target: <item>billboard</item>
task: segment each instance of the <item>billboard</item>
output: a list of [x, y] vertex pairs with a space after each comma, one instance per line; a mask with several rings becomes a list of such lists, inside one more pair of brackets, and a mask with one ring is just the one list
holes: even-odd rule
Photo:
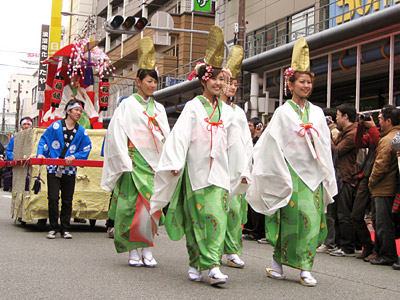
[[399, 4], [400, 0], [330, 0], [329, 9], [329, 27], [334, 27], [344, 23], [381, 10]]

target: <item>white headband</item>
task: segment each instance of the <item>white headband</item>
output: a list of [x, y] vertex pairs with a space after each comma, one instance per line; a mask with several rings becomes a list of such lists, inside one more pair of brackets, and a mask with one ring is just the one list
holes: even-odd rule
[[21, 126], [25, 124], [28, 124], [32, 126], [32, 122], [28, 119], [25, 119], [21, 121]]
[[68, 106], [67, 109], [68, 110], [72, 110], [74, 108], [79, 108], [83, 109], [81, 104], [77, 102], [75, 102], [75, 103]]

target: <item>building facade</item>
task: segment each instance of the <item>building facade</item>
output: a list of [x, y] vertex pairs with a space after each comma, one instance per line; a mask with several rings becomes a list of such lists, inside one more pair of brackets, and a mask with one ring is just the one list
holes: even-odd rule
[[[283, 72], [290, 64], [293, 44], [299, 37], [305, 37], [310, 47], [311, 71], [315, 73], [314, 91], [309, 100], [322, 107], [334, 107], [345, 102], [354, 104], [358, 111], [376, 110], [387, 104], [400, 105], [400, 68], [399, 64], [400, 18], [400, 1], [370, 0], [363, 1], [317, 0], [246, 0], [244, 16], [246, 21], [245, 58], [243, 62], [244, 80], [244, 98], [247, 102], [249, 116], [267, 116], [287, 98], [283, 95]], [[216, 24], [223, 28], [226, 40], [231, 46], [235, 41], [235, 25], [239, 17], [239, 0], [218, 0], [216, 4]], [[186, 82], [176, 87], [159, 91], [156, 94], [159, 99], [170, 99], [175, 94], [190, 94], [190, 84]]]
[[[282, 104], [286, 98], [283, 93], [283, 72], [290, 64], [293, 43], [300, 37], [305, 37], [310, 47], [311, 71], [315, 73], [314, 91], [309, 100], [322, 107], [335, 107], [345, 102], [353, 103], [359, 112], [380, 109], [385, 103], [400, 105], [400, 68], [399, 64], [400, 40], [400, 0], [245, 0], [245, 11], [239, 12], [239, 0], [220, 0], [212, 1], [211, 13], [192, 12], [191, 7], [193, 0], [172, 0], [168, 1], [156, 0], [137, 1], [125, 0], [93, 0], [91, 13], [96, 16], [96, 24], [91, 30], [113, 62], [115, 77], [111, 77], [110, 105], [108, 115], [112, 115], [121, 98], [128, 96], [134, 92], [137, 63], [137, 44], [142, 34], [131, 36], [105, 33], [102, 29], [105, 21], [109, 18], [118, 14], [127, 16], [146, 17], [150, 20], [157, 11], [168, 12], [172, 16], [175, 28], [207, 31], [211, 25], [216, 24], [223, 28], [227, 45], [230, 46], [237, 42], [237, 24], [241, 12], [246, 20], [245, 49], [245, 58], [243, 62], [243, 85], [245, 105], [249, 116], [265, 117], [272, 113], [277, 106]], [[167, 34], [149, 29], [145, 29], [142, 36], [152, 36], [155, 44], [158, 70], [160, 74], [160, 86], [154, 97], [167, 107], [167, 111], [176, 117], [186, 101], [191, 99], [201, 91], [197, 82], [188, 82], [187, 78], [197, 61], [204, 57], [207, 35], [202, 34], [172, 31]], [[71, 10], [81, 14], [81, 5], [74, 5], [81, 1], [72, 1]], [[86, 9], [85, 13], [90, 13], [90, 9]]]
[[37, 76], [36, 78], [36, 83], [34, 75], [16, 74], [11, 75], [11, 76], [7, 87], [9, 91], [9, 95], [7, 101], [8, 103], [5, 104], [6, 109], [5, 114], [7, 116], [5, 119], [5, 126], [4, 133], [5, 135], [13, 133], [19, 129], [15, 127], [17, 113], [19, 121], [23, 116], [29, 116], [35, 118], [35, 113], [37, 115], [37, 111], [35, 112], [30, 108], [36, 100], [34, 100], [34, 88], [37, 83]]

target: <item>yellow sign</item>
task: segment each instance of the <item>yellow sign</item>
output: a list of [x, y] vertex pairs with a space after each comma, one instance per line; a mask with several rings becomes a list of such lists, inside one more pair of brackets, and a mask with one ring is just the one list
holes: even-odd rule
[[61, 16], [62, 4], [62, 0], [53, 0], [52, 3], [52, 8], [51, 23], [50, 30], [49, 53], [49, 57], [53, 54], [60, 49], [61, 41]]
[[365, 1], [357, 0], [339, 0], [335, 3], [338, 7], [342, 8], [341, 12], [342, 15], [336, 17], [336, 24], [340, 24], [357, 18], [361, 16], [366, 15], [372, 11], [378, 11], [384, 8], [400, 3], [400, 0], [392, 0], [392, 4], [390, 0], [363, 0]]

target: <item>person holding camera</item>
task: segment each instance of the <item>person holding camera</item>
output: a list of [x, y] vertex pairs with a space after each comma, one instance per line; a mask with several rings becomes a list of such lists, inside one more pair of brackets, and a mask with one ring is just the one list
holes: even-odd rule
[[357, 129], [356, 116], [356, 110], [354, 106], [345, 102], [337, 107], [337, 123], [342, 129], [336, 140], [332, 140], [332, 150], [337, 156], [337, 160], [335, 164], [341, 175], [341, 184], [338, 183], [339, 190], [337, 196], [335, 197], [336, 209], [335, 219], [337, 219], [339, 226], [339, 240], [340, 248], [334, 251], [330, 252], [330, 255], [339, 257], [350, 256], [355, 256], [355, 235], [353, 223], [351, 218], [351, 214], [353, 205], [353, 193], [356, 182], [354, 176], [357, 172], [356, 159], [358, 150], [354, 144], [354, 137]]
[[253, 144], [254, 145], [256, 144], [264, 129], [264, 127], [261, 121], [257, 118], [251, 118], [248, 122], [250, 133], [252, 138]]
[[337, 129], [336, 118], [336, 112], [334, 109], [330, 108], [324, 108], [323, 110], [327, 124], [331, 132], [332, 139], [335, 141], [339, 133], [339, 130]]
[[358, 149], [368, 149], [368, 152], [360, 168], [357, 178], [356, 192], [352, 211], [351, 215], [356, 233], [363, 248], [363, 252], [355, 257], [358, 259], [362, 259], [367, 262], [377, 257], [373, 252], [374, 247], [369, 230], [364, 219], [368, 207], [372, 207], [372, 222], [374, 223], [375, 219], [374, 214], [375, 212], [373, 203], [371, 203], [371, 194], [368, 188], [368, 184], [375, 158], [376, 151], [379, 141], [379, 131], [370, 113], [359, 113], [359, 120], [354, 141], [355, 147]]

